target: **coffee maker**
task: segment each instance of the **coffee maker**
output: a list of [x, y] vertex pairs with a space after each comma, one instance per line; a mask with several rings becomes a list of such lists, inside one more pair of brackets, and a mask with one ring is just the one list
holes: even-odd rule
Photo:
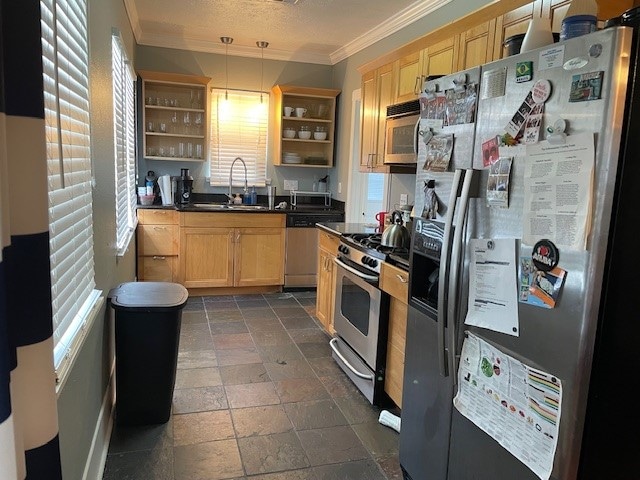
[[193, 182], [193, 177], [189, 173], [189, 169], [183, 168], [179, 177], [174, 177], [176, 185], [176, 193], [174, 197], [176, 206], [185, 205], [191, 203], [191, 197]]

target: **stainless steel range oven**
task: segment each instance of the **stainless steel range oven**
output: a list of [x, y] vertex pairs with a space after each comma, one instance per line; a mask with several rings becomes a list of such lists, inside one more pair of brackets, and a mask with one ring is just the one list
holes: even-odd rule
[[336, 334], [330, 342], [333, 353], [333, 357], [369, 401], [373, 404], [379, 404], [383, 398], [385, 373], [389, 298], [387, 294], [381, 291], [378, 285], [381, 263], [389, 253], [397, 249], [380, 245], [380, 234], [354, 234], [342, 236], [338, 256], [335, 261], [337, 267], [335, 308], [334, 313], [334, 327]]

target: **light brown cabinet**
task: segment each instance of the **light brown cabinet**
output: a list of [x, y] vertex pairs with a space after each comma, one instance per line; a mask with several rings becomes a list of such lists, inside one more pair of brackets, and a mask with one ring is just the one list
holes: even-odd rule
[[319, 247], [318, 260], [318, 270], [316, 304], [316, 316], [322, 324], [327, 332], [332, 335], [335, 331], [333, 325], [333, 312], [335, 304], [334, 298], [336, 285], [336, 273], [334, 260], [337, 256], [339, 241], [338, 237], [322, 230], [318, 228], [318, 243]]
[[390, 303], [385, 382], [385, 391], [398, 406], [402, 406], [402, 395], [407, 321], [408, 309], [408, 272], [383, 262], [381, 269], [380, 280], [380, 288], [390, 295]]
[[207, 88], [210, 78], [206, 77], [157, 72], [139, 71], [142, 82], [142, 98], [143, 108], [141, 108], [143, 133], [143, 141], [142, 150], [144, 158], [155, 160], [190, 161], [203, 161], [207, 158], [209, 114]]
[[493, 61], [494, 57], [493, 53], [494, 49], [496, 26], [496, 19], [483, 23], [460, 34], [460, 45], [457, 66], [457, 71], [464, 70]]
[[270, 286], [284, 284], [285, 214], [245, 213], [239, 214], [217, 213], [183, 212], [180, 219], [180, 282], [187, 288]]
[[423, 52], [413, 52], [397, 60], [397, 70], [394, 74], [395, 80], [395, 97], [392, 103], [401, 103], [416, 99], [420, 92], [422, 81], [421, 77], [423, 56]]
[[172, 210], [148, 209], [140, 209], [136, 212], [138, 216], [137, 239], [137, 277], [139, 281], [155, 281], [174, 282], [177, 278], [177, 274], [179, 247], [179, 229], [177, 212]]
[[427, 48], [421, 51], [422, 60], [421, 61], [421, 81], [424, 81], [428, 76], [437, 75], [446, 75], [455, 72], [457, 69], [460, 35], [455, 35], [431, 45]]
[[415, 173], [415, 166], [393, 165], [384, 165], [386, 108], [397, 101], [394, 94], [395, 82], [395, 67], [392, 63], [383, 66], [363, 77], [361, 93], [361, 130], [360, 153], [360, 171], [364, 173]]
[[[275, 139], [274, 143], [273, 164], [277, 166], [318, 167], [326, 168], [334, 166], [334, 144], [336, 100], [340, 90], [292, 86], [288, 85], [276, 85], [271, 89], [275, 99], [273, 109]], [[301, 109], [299, 117], [294, 109]], [[304, 130], [310, 133], [300, 134]], [[306, 134], [310, 138], [301, 138]], [[285, 106], [293, 111], [285, 110]]]

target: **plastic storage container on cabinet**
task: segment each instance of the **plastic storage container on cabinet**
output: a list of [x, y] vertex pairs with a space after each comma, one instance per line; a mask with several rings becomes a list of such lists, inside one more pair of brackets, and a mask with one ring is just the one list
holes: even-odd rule
[[110, 303], [115, 312], [116, 374], [116, 422], [121, 425], [140, 425], [159, 424], [167, 422], [170, 416], [176, 373], [182, 310], [188, 299], [188, 291], [181, 284], [162, 282], [130, 282], [121, 284], [109, 292]]

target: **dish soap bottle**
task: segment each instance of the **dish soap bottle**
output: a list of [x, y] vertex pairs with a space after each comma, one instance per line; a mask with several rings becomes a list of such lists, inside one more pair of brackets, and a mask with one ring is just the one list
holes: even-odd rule
[[249, 204], [253, 205], [257, 205], [257, 194], [255, 185], [253, 186], [252, 187], [250, 193], [250, 199]]
[[572, 0], [570, 5], [562, 22], [560, 40], [564, 40], [580, 36], [594, 32], [597, 28], [597, 23], [598, 5], [595, 0]]

